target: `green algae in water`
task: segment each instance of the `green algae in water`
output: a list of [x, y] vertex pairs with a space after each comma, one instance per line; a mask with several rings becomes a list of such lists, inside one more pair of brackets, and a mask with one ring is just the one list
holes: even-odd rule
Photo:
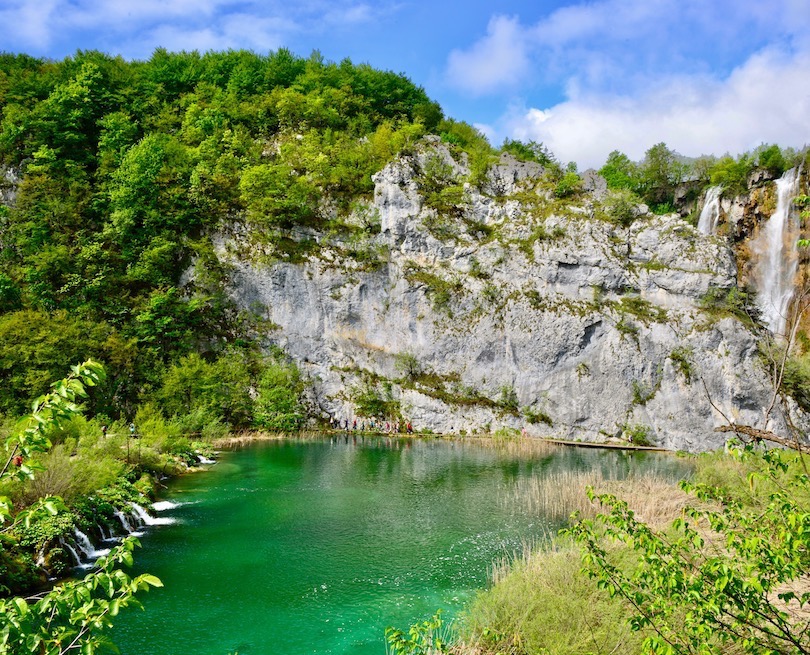
[[429, 617], [440, 607], [451, 618], [487, 581], [487, 571], [493, 561], [523, 549], [524, 544], [542, 540], [559, 528], [505, 501], [516, 480], [550, 471], [601, 468], [611, 476], [623, 476], [630, 468], [665, 467], [674, 477], [683, 472], [675, 460], [657, 455], [566, 448], [522, 460], [462, 442], [339, 438], [323, 442], [284, 441], [257, 445], [225, 455], [209, 472], [184, 477], [173, 483], [168, 497], [173, 524], [150, 528], [136, 554], [136, 571], [157, 574], [166, 586], [143, 596], [145, 610], [123, 612], [111, 636], [124, 655], [223, 655], [384, 654], [384, 627], [404, 627]]

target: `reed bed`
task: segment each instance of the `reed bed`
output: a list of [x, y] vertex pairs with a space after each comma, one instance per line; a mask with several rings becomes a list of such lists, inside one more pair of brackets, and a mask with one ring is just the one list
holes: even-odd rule
[[229, 435], [225, 437], [217, 439], [211, 442], [211, 446], [215, 449], [221, 450], [236, 449], [241, 448], [258, 441], [273, 441], [285, 439], [289, 436], [284, 433], [278, 433], [252, 432], [243, 432]]
[[590, 502], [586, 490], [590, 487], [598, 493], [610, 493], [626, 501], [639, 519], [657, 528], [669, 523], [680, 514], [691, 498], [673, 483], [671, 479], [655, 473], [631, 476], [623, 480], [606, 478], [600, 471], [576, 472], [562, 471], [520, 480], [506, 501], [524, 506], [534, 513], [547, 517], [550, 521], [564, 521], [577, 511], [583, 518], [591, 518], [604, 508], [597, 502]]
[[559, 444], [542, 439], [528, 437], [524, 438], [506, 438], [495, 436], [489, 437], [458, 437], [460, 441], [496, 451], [499, 454], [511, 457], [528, 459], [538, 455], [543, 455], [555, 452], [564, 447]]

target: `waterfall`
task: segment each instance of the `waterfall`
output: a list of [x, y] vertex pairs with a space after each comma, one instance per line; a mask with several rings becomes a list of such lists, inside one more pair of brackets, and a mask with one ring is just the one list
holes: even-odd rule
[[792, 200], [798, 193], [800, 177], [798, 169], [794, 168], [788, 171], [777, 181], [777, 208], [752, 243], [752, 250], [757, 259], [754, 278], [757, 294], [757, 304], [760, 310], [762, 319], [771, 332], [778, 335], [784, 335], [789, 305], [793, 295], [795, 280], [798, 268], [798, 253], [796, 243], [799, 237], [799, 228], [798, 213], [794, 210]]
[[95, 549], [88, 536], [76, 528], [74, 528], [74, 534], [76, 538], [76, 544], [83, 553], [86, 559], [94, 560], [101, 556], [106, 555], [110, 552], [110, 549], [105, 549], [99, 550]]
[[63, 547], [69, 552], [70, 552], [73, 557], [75, 561], [77, 566], [81, 566], [82, 560], [75, 549], [67, 542], [60, 538], [60, 542]]
[[216, 460], [215, 460], [208, 458], [203, 455], [199, 454], [197, 454], [197, 458], [199, 463], [203, 465], [207, 465], [216, 464]]
[[697, 227], [702, 234], [710, 235], [715, 233], [720, 215], [720, 197], [723, 190], [723, 186], [712, 186], [707, 190], [703, 207], [700, 214]]
[[149, 515], [144, 508], [137, 504], [131, 502], [130, 505], [132, 507], [135, 514], [142, 522], [144, 524], [148, 526], [161, 525], [165, 525], [174, 523], [175, 519], [168, 517], [164, 517], [156, 518]]
[[169, 501], [160, 501], [152, 504], [152, 509], [157, 512], [161, 512], [179, 507], [182, 504], [180, 503]]
[[129, 517], [121, 511], [116, 511], [115, 515], [120, 521], [125, 532], [131, 534], [135, 530], [134, 526], [130, 522]]

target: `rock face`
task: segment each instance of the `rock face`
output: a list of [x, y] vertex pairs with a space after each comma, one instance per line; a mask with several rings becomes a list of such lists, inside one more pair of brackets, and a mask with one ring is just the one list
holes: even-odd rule
[[[773, 391], [758, 359], [756, 338], [747, 325], [720, 308], [708, 313], [703, 307], [707, 293], [720, 300], [737, 283], [734, 254], [722, 239], [702, 236], [676, 215], [639, 217], [628, 228], [606, 216], [599, 200], [607, 194], [603, 185], [590, 174], [587, 186], [596, 193], [561, 202], [541, 179], [542, 167], [504, 157], [477, 186], [462, 182], [470, 171], [436, 140], [415, 154], [392, 163], [374, 177], [375, 191], [369, 210], [379, 216], [380, 230], [359, 244], [321, 238], [319, 252], [304, 263], [266, 262], [233, 254], [245, 250], [245, 236], [219, 239], [220, 252], [233, 264], [231, 295], [244, 308], [264, 306], [268, 318], [279, 328], [267, 336], [287, 350], [314, 383], [314, 402], [324, 417], [355, 418], [363, 396], [376, 395], [416, 427], [444, 433], [466, 433], [525, 428], [529, 434], [585, 441], [632, 440], [693, 452], [721, 447], [726, 437], [713, 429], [731, 420], [780, 432], [785, 420], [778, 409], [763, 421]], [[425, 171], [438, 168], [459, 193], [455, 201], [441, 204], [426, 193]], [[345, 256], [351, 246], [356, 256], [359, 248], [372, 257]]]

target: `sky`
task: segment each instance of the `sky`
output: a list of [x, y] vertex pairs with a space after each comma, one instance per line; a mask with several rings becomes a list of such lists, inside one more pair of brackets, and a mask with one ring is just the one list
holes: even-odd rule
[[89, 48], [132, 59], [147, 59], [157, 46], [173, 50], [249, 49], [262, 54], [283, 46], [304, 57], [317, 48], [328, 61], [348, 59], [406, 75], [442, 105], [447, 116], [476, 125], [497, 147], [506, 137], [542, 142], [563, 162], [577, 162], [580, 168], [599, 167], [613, 149], [640, 161], [649, 147], [661, 141], [684, 156], [739, 154], [766, 142], [797, 148], [810, 144], [810, 0], [516, 0], [452, 2], [448, 0], [213, 0], [0, 0], [0, 50], [58, 59]]

